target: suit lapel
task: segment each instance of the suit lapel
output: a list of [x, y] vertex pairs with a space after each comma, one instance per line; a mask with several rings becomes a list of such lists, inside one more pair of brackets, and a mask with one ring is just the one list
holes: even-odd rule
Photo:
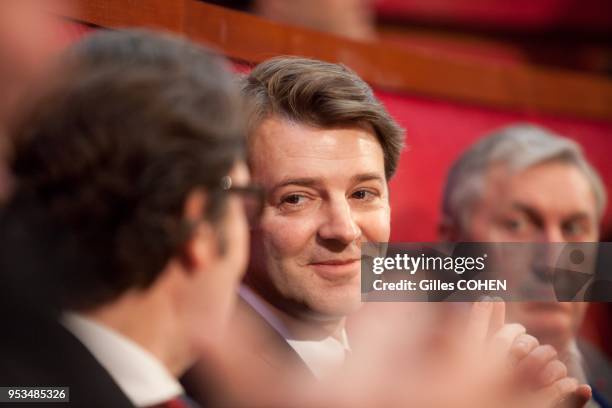
[[288, 369], [296, 371], [301, 374], [306, 374], [312, 377], [312, 372], [293, 348], [288, 343], [282, 335], [255, 310], [254, 308], [241, 298], [239, 297], [235, 319], [236, 324], [246, 324], [253, 329], [250, 331], [254, 338], [252, 351], [260, 357], [267, 364], [275, 369], [284, 370]]
[[32, 327], [36, 327], [36, 331], [14, 333], [12, 339], [4, 339], [10, 351], [6, 356], [2, 353], [0, 378], [5, 385], [28, 386], [69, 386], [70, 407], [102, 407], [133, 408], [132, 404], [107, 372], [81, 342], [58, 322], [53, 319], [45, 317], [36, 320]]

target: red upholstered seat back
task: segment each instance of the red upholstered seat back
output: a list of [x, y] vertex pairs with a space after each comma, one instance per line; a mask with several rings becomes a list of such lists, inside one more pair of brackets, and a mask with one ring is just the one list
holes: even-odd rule
[[[402, 155], [398, 171], [391, 183], [392, 241], [431, 241], [437, 239], [436, 230], [439, 218], [441, 195], [447, 171], [454, 160], [474, 141], [491, 131], [515, 122], [529, 122], [541, 125], [577, 141], [582, 145], [588, 158], [601, 175], [609, 192], [612, 186], [612, 121], [608, 122], [547, 116], [535, 113], [502, 111], [456, 103], [381, 92], [376, 92], [391, 113], [406, 130], [407, 147]], [[605, 228], [611, 228], [612, 212], [608, 206], [604, 222]]]

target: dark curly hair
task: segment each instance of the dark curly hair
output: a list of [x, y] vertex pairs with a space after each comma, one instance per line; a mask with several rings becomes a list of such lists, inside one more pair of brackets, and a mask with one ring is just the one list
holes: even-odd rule
[[128, 289], [148, 288], [189, 237], [190, 229], [183, 219], [184, 202], [190, 192], [201, 188], [208, 192], [205, 218], [213, 223], [223, 215], [224, 195], [216, 186], [243, 154], [244, 126], [241, 99], [232, 77], [221, 58], [184, 39], [138, 30], [102, 31], [87, 38], [69, 51], [62, 76], [26, 112], [12, 132], [13, 143], [10, 164], [15, 190], [2, 215], [1, 221], [4, 267], [25, 271], [22, 280], [46, 276], [49, 284], [58, 283], [62, 308], [89, 309], [111, 301]]

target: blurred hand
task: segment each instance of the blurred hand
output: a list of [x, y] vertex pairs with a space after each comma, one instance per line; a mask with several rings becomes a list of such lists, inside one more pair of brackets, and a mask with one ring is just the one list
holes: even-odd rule
[[[521, 324], [504, 324], [505, 316], [505, 304], [501, 302], [480, 302], [474, 304], [467, 326], [467, 337], [473, 343], [472, 350], [479, 346], [485, 351], [483, 356], [485, 363], [482, 368], [494, 393], [493, 398], [500, 402], [489, 406], [512, 407], [583, 407], [592, 395], [589, 385], [579, 384], [577, 380], [567, 376], [567, 368], [557, 357], [557, 351], [550, 345], [540, 345], [536, 338], [526, 333], [526, 329]], [[465, 353], [472, 358], [478, 358], [478, 355]]]
[[[213, 371], [218, 374], [223, 372], [232, 397], [231, 406], [294, 407], [324, 407], [369, 408], [373, 407], [460, 408], [580, 408], [590, 399], [590, 388], [567, 376], [567, 369], [556, 357], [556, 352], [551, 347], [542, 345], [520, 325], [505, 323], [505, 305], [501, 302], [481, 302], [473, 304], [461, 328], [450, 327], [435, 331], [444, 334], [443, 338], [434, 339], [427, 334], [435, 323], [431, 318], [431, 312], [436, 306], [431, 304], [403, 303], [367, 304], [360, 314], [358, 323], [350, 332], [353, 352], [344, 369], [330, 375], [329, 380], [317, 381], [274, 368], [238, 353], [226, 343], [219, 351], [230, 354], [234, 363]], [[250, 329], [238, 336], [243, 344], [256, 344], [249, 337]]]
[[541, 345], [534, 337], [527, 334], [523, 326], [516, 324], [505, 324], [505, 304], [501, 302], [480, 302], [473, 305], [462, 330], [449, 330], [445, 334], [449, 339], [425, 345], [421, 341], [428, 338], [422, 330], [427, 322], [416, 323], [414, 319], [403, 325], [409, 315], [416, 319], [428, 309], [426, 305], [407, 305], [392, 304], [373, 306], [369, 316], [362, 319], [357, 334], [365, 337], [365, 341], [355, 346], [355, 357], [347, 371], [339, 374], [337, 380], [329, 384], [325, 392], [317, 392], [322, 400], [309, 406], [328, 406], [331, 399], [334, 406], [359, 407], [383, 406], [396, 407], [522, 408], [582, 407], [590, 398], [590, 388], [567, 376], [567, 368], [557, 358], [556, 352], [552, 347]]

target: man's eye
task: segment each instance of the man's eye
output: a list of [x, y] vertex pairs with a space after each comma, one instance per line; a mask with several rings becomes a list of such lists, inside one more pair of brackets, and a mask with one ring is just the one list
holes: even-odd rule
[[578, 235], [584, 233], [585, 228], [584, 227], [584, 226], [578, 223], [573, 222], [567, 224], [563, 226], [563, 230], [565, 234], [569, 236], [573, 236]]
[[352, 195], [352, 197], [361, 200], [367, 200], [371, 199], [375, 197], [375, 193], [371, 191], [367, 190], [357, 190], [359, 191], [355, 191]]
[[307, 199], [305, 196], [297, 194], [291, 194], [282, 198], [281, 203], [281, 204], [298, 205], [305, 203], [306, 199]]
[[508, 219], [503, 221], [503, 223], [507, 230], [512, 231], [518, 231], [524, 228], [524, 224], [522, 221], [514, 219]]

